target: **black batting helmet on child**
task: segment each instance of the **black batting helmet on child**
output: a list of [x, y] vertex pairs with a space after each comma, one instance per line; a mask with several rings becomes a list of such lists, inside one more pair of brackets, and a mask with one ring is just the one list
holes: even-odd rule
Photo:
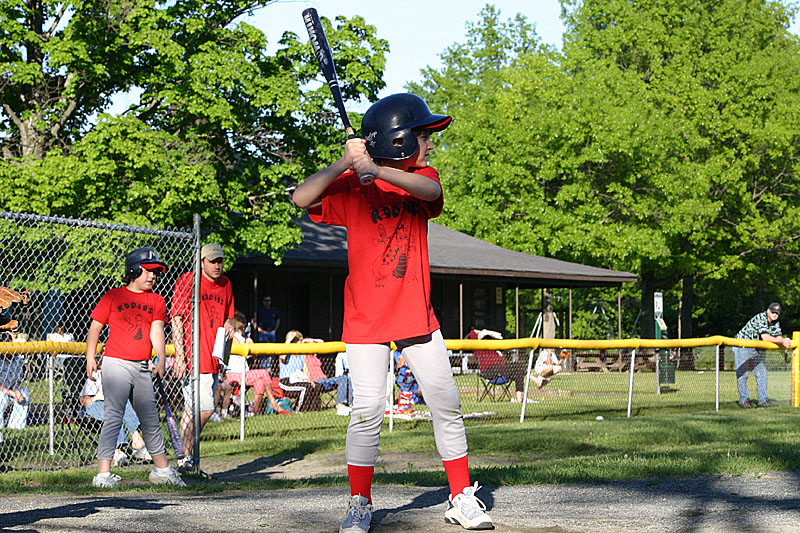
[[446, 129], [452, 121], [452, 116], [432, 114], [423, 99], [411, 93], [402, 93], [388, 96], [379, 100], [368, 109], [362, 120], [362, 137], [367, 141], [366, 148], [371, 157], [380, 159], [399, 160], [410, 158], [416, 154], [419, 147], [414, 129], [436, 132]]
[[156, 270], [160, 272], [166, 272], [166, 264], [159, 260], [157, 253], [151, 248], [147, 247], [143, 247], [134, 250], [127, 254], [125, 258], [125, 276], [131, 279], [138, 278], [142, 273], [142, 267], [151, 270]]

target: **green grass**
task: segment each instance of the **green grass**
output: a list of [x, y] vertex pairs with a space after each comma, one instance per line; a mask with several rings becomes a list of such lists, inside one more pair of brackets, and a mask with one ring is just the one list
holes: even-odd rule
[[[728, 406], [723, 412], [672, 413], [628, 419], [614, 418], [603, 420], [534, 420], [523, 423], [466, 423], [471, 457], [508, 458], [510, 466], [473, 468], [474, 476], [484, 485], [555, 484], [710, 474], [756, 474], [769, 471], [796, 469], [800, 461], [800, 428], [795, 411], [787, 407], [747, 411]], [[202, 452], [204, 458], [237, 458], [243, 460], [271, 455], [288, 458], [300, 458], [315, 454], [344, 451], [344, 424], [334, 424], [329, 427], [306, 431], [288, 430], [249, 438], [244, 442], [226, 439], [203, 441]], [[0, 476], [0, 493], [38, 493], [69, 492], [81, 494], [94, 492], [88, 482], [95, 469], [84, 468], [59, 471], [13, 471]], [[381, 451], [431, 452], [435, 449], [430, 423], [412, 421], [408, 426], [390, 433], [384, 428], [381, 443]], [[208, 482], [198, 479], [189, 490], [203, 492], [286, 488], [346, 484], [343, 476], [298, 480], [268, 480], [239, 483]], [[411, 470], [401, 473], [375, 473], [375, 483], [438, 486], [446, 482], [442, 471], [417, 471]], [[126, 483], [122, 487], [123, 491], [156, 492], [167, 489], [154, 488], [146, 483], [146, 471], [130, 469], [118, 469]]]
[[[714, 370], [676, 371], [675, 384], [662, 387], [662, 394], [656, 394], [655, 372], [642, 372], [635, 375], [632, 417], [626, 418], [629, 374], [621, 372], [564, 374], [557, 376], [546, 388], [529, 392], [536, 403], [526, 405], [526, 422], [519, 424], [520, 406], [507, 401], [477, 400], [478, 382], [476, 375], [456, 375], [464, 413], [493, 412], [491, 416], [466, 420], [471, 457], [495, 458], [514, 466], [476, 467], [474, 477], [486, 485], [566, 483], [709, 474], [740, 474], [795, 469], [800, 462], [800, 428], [796, 422], [798, 411], [788, 407], [790, 373], [776, 368], [769, 372], [770, 396], [782, 405], [775, 409], [742, 410], [736, 407], [737, 391], [733, 372], [721, 373], [720, 412], [714, 412]], [[206, 425], [200, 450], [203, 458], [244, 462], [267, 456], [292, 459], [343, 451], [347, 419], [328, 410], [289, 416], [260, 416], [247, 420], [247, 439], [240, 443], [238, 420]], [[56, 424], [56, 455], [50, 456], [47, 425], [4, 431], [3, 461], [12, 469], [0, 476], [0, 493], [94, 492], [88, 481], [94, 473], [93, 444], [71, 425]], [[392, 434], [385, 426], [381, 438], [381, 451], [436, 453], [430, 421], [396, 421]], [[342, 476], [297, 480], [268, 480], [239, 483], [206, 482], [198, 478], [189, 490], [207, 492], [347, 484]], [[445, 482], [442, 471], [415, 471], [412, 464], [404, 473], [376, 473], [375, 482], [438, 486]], [[118, 469], [125, 482], [122, 490], [156, 492], [169, 489], [152, 488], [146, 481], [146, 472], [135, 469]], [[84, 464], [83, 468], [64, 468], [71, 464]], [[751, 378], [751, 394], [755, 398], [755, 384]], [[37, 397], [45, 392], [37, 386]]]

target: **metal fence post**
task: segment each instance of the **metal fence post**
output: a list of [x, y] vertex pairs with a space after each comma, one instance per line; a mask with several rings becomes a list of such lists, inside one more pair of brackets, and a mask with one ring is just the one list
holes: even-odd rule
[[791, 384], [791, 407], [800, 407], [800, 332], [796, 331], [793, 334], [793, 344], [795, 347], [792, 351], [792, 361]]
[[629, 380], [629, 391], [628, 395], [627, 416], [629, 418], [631, 417], [632, 407], [633, 388], [634, 382], [635, 365], [636, 353], [636, 349], [633, 349], [631, 353], [630, 373]]
[[[200, 299], [201, 265], [200, 224], [201, 218], [199, 214], [195, 214], [193, 218], [193, 225], [195, 244], [193, 301], [192, 310], [192, 367], [193, 415], [193, 429], [194, 437], [192, 454], [194, 471], [200, 473], [199, 457], [200, 439], [200, 408], [199, 403], [200, 387], [199, 358], [200, 326], [199, 321]], [[242, 392], [242, 410], [244, 407], [244, 392]]]
[[716, 375], [715, 392], [715, 407], [716, 411], [719, 411], [720, 380], [720, 346], [718, 343], [715, 347], [715, 371]]
[[48, 415], [49, 423], [49, 452], [51, 456], [55, 454], [54, 423], [54, 379], [53, 358], [51, 354], [46, 354], [47, 359], [48, 379], [48, 403], [49, 417]]

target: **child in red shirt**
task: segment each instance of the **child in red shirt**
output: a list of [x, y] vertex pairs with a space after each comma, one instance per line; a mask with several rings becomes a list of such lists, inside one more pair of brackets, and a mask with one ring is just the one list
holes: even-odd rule
[[166, 358], [164, 325], [167, 317], [165, 301], [161, 296], [152, 292], [157, 272], [164, 272], [166, 267], [152, 248], [139, 248], [129, 253], [125, 260], [124, 286], [110, 290], [101, 299], [91, 314], [92, 320], [87, 337], [87, 352], [86, 367], [87, 377], [92, 380], [98, 368], [96, 357], [100, 334], [108, 323], [109, 333], [103, 354], [104, 418], [98, 444], [98, 473], [91, 481], [96, 488], [112, 488], [117, 487], [120, 477], [111, 473], [110, 468], [126, 405], [129, 399], [140, 421], [142, 436], [155, 466], [148, 476], [153, 484], [185, 485], [178, 473], [170, 467], [167, 461], [149, 365], [153, 350], [158, 358], [154, 372], [163, 378]]
[[[428, 220], [439, 215], [443, 206], [442, 190], [437, 171], [428, 165], [428, 156], [433, 147], [429, 134], [445, 129], [453, 119], [449, 116], [432, 114], [423, 100], [412, 94], [397, 94], [381, 99], [369, 108], [362, 121], [363, 139], [348, 139], [343, 157], [305, 180], [292, 195], [295, 204], [308, 210], [314, 222], [347, 226], [349, 276], [345, 285], [345, 311], [342, 339], [346, 344], [354, 395], [353, 411], [347, 433], [346, 452], [351, 492], [347, 515], [339, 530], [345, 533], [363, 533], [369, 530], [372, 514], [371, 485], [385, 405], [386, 379], [391, 341], [395, 342], [415, 376], [432, 413], [435, 441], [447, 474], [451, 493], [444, 520], [468, 529], [494, 529], [483, 504], [475, 495], [479, 485], [470, 486], [466, 438], [458, 393], [448, 355], [431, 303], [427, 236]], [[370, 185], [361, 185], [359, 175], [372, 174], [376, 180]]]

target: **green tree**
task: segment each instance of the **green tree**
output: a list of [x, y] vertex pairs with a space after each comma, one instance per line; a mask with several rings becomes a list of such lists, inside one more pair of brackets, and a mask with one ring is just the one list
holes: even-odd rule
[[[288, 223], [296, 213], [285, 193], [296, 180], [334, 158], [333, 147], [341, 144], [342, 133], [308, 41], [287, 31], [273, 56], [267, 53], [264, 33], [241, 20], [243, 15], [269, 3], [250, 0], [222, 2], [183, 0], [162, 3], [143, 0], [101, 1], [8, 0], [0, 6], [0, 182], [8, 194], [2, 198], [2, 209], [106, 219], [127, 223], [190, 226], [193, 212], [202, 214], [205, 230], [235, 253], [263, 251], [275, 258], [299, 239], [299, 231]], [[381, 88], [387, 42], [376, 37], [376, 30], [359, 17], [349, 20], [339, 17], [334, 28], [328, 20], [323, 20], [341, 77], [343, 93], [347, 99], [374, 98]], [[132, 101], [124, 112], [114, 117], [104, 112], [116, 95], [130, 93]]]
[[[678, 281], [702, 291], [715, 279], [730, 279], [745, 293], [774, 282], [797, 286], [788, 269], [797, 251], [799, 197], [797, 192], [800, 59], [798, 40], [787, 32], [791, 9], [778, 2], [747, 2], [727, 0], [716, 2], [607, 0], [563, 1], [566, 29], [562, 55], [540, 48], [522, 50], [507, 45], [498, 68], [463, 72], [457, 84], [483, 88], [475, 98], [442, 102], [458, 121], [448, 130], [436, 161], [449, 196], [444, 221], [456, 228], [521, 251], [641, 273], [643, 335], [652, 333], [652, 291], [679, 290]], [[495, 11], [487, 10], [469, 45], [458, 50], [472, 58], [501, 41], [485, 30], [499, 25]], [[417, 88], [433, 94], [438, 77], [454, 73], [453, 64], [467, 64], [470, 59], [445, 57], [445, 66]]]

